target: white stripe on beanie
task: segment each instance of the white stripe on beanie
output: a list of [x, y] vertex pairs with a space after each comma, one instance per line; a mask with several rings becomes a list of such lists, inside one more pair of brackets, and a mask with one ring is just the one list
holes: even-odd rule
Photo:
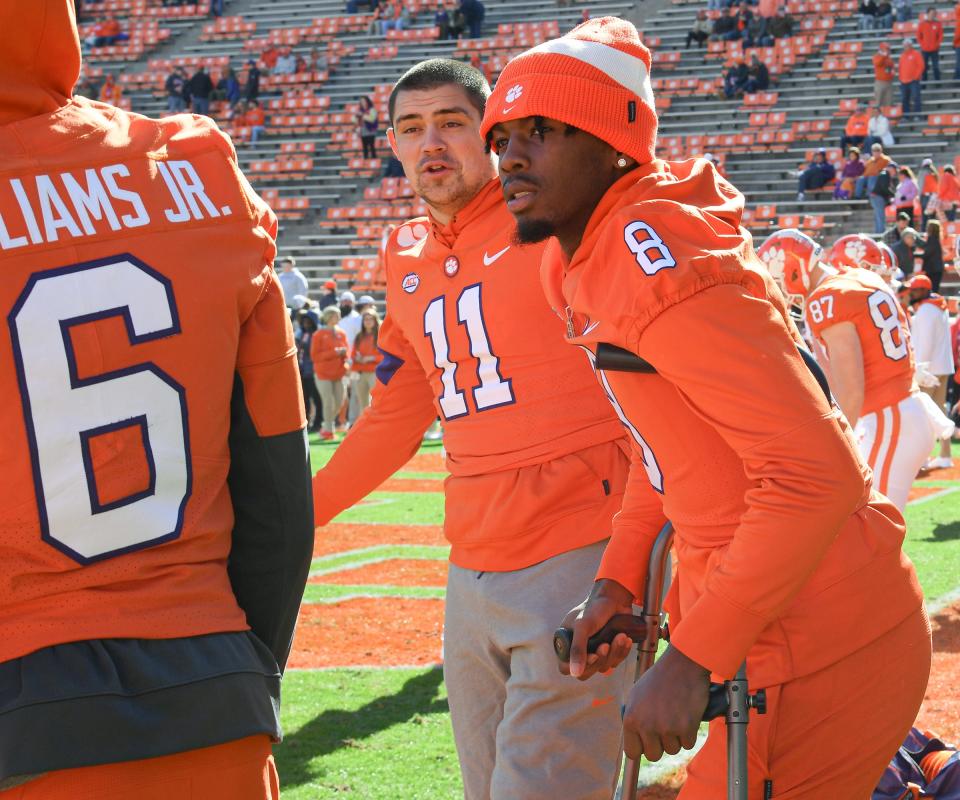
[[569, 37], [562, 37], [541, 44], [527, 51], [526, 55], [540, 53], [565, 55], [586, 63], [607, 75], [654, 109], [654, 99], [648, 71], [646, 65], [641, 59], [614, 47], [597, 42]]

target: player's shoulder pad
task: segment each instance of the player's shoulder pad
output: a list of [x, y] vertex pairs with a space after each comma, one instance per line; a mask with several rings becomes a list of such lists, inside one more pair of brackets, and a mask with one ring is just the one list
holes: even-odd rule
[[647, 325], [667, 309], [704, 290], [721, 284], [738, 284], [753, 296], [768, 298], [778, 294], [772, 278], [756, 256], [749, 233], [739, 225], [739, 214], [727, 216], [688, 204], [665, 200], [651, 200], [625, 206], [608, 218], [594, 246], [589, 270], [594, 275], [581, 277], [580, 284], [594, 287], [595, 314], [605, 316], [611, 312], [618, 313], [623, 319], [632, 318], [631, 332], [625, 340], [638, 339]]

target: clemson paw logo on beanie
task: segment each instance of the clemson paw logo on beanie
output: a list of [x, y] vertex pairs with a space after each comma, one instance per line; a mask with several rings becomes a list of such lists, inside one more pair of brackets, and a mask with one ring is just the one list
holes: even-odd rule
[[507, 92], [505, 99], [506, 103], [513, 103], [521, 97], [523, 93], [523, 85], [517, 84], [510, 88]]

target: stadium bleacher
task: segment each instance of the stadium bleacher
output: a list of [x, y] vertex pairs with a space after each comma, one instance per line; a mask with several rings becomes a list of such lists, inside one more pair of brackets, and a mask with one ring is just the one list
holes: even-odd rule
[[[390, 87], [399, 74], [422, 58], [441, 55], [471, 60], [494, 78], [512, 55], [575, 26], [586, 9], [591, 15], [616, 14], [634, 20], [654, 54], [653, 81], [661, 116], [658, 155], [674, 160], [709, 153], [748, 200], [747, 223], [758, 240], [775, 227], [797, 225], [829, 241], [844, 233], [872, 229], [872, 215], [866, 200], [835, 201], [826, 190], [798, 203], [795, 172], [817, 147], [826, 147], [831, 161], [843, 159], [837, 143], [853, 104], [872, 96], [873, 76], [870, 60], [880, 40], [896, 43], [913, 32], [914, 23], [896, 23], [892, 31], [859, 30], [856, 0], [788, 1], [785, 8], [798, 22], [792, 37], [746, 52], [740, 42], [709, 43], [705, 48], [684, 49], [686, 33], [705, 0], [606, 0], [559, 7], [554, 0], [487, 0], [483, 37], [440, 42], [426, 2], [409, 30], [368, 34], [369, 14], [346, 14], [344, 0], [227, 0], [224, 17], [210, 18], [206, 4], [164, 6], [160, 0], [106, 0], [85, 5], [80, 22], [86, 32], [110, 16], [118, 19], [129, 38], [110, 46], [87, 48], [84, 76], [95, 83], [108, 73], [116, 75], [133, 110], [158, 117], [166, 111], [164, 80], [175, 65], [191, 71], [203, 63], [215, 80], [231, 66], [243, 82], [247, 61], [286, 48], [303, 59], [320, 56], [325, 68], [285, 75], [262, 74], [259, 97], [268, 116], [265, 134], [250, 146], [248, 128], [231, 123], [225, 102], [213, 102], [210, 114], [236, 138], [241, 166], [281, 218], [280, 246], [316, 284], [330, 276], [364, 291], [383, 289], [376, 271], [376, 251], [384, 226], [425, 211], [404, 180], [384, 178], [381, 159], [362, 159], [353, 117], [359, 95], [371, 95], [385, 124]], [[891, 153], [898, 162], [916, 167], [928, 155], [939, 165], [960, 160], [960, 126], [956, 85], [947, 80], [923, 86], [923, 120], [903, 122], [897, 106], [887, 108], [897, 142]], [[733, 101], [721, 97], [722, 74], [730, 65], [754, 52], [766, 63], [776, 84], [768, 90]], [[953, 18], [927, 0], [916, 0], [913, 11], [936, 10], [943, 16], [946, 32], [941, 65], [945, 76], [952, 74]], [[960, 281], [944, 278], [945, 290], [957, 291]], [[378, 155], [387, 156], [386, 139], [380, 136]], [[958, 235], [956, 222], [948, 226], [947, 237]]]

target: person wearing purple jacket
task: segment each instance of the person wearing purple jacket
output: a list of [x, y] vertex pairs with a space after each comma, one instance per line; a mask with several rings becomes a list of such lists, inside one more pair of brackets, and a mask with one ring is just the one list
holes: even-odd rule
[[910, 216], [910, 226], [914, 226], [914, 205], [919, 193], [919, 191], [914, 174], [910, 168], [906, 166], [901, 166], [899, 170], [899, 183], [894, 198], [894, 204], [898, 213], [902, 211]]

